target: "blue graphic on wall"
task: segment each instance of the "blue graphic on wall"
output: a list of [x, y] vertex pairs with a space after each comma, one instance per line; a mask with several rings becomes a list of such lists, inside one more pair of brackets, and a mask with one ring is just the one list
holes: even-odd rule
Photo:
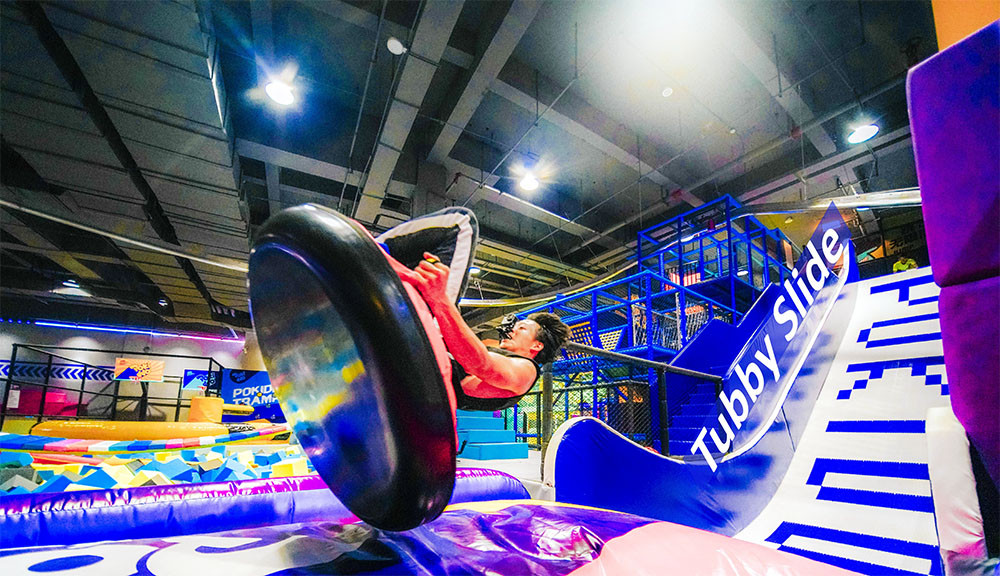
[[211, 381], [212, 372], [205, 370], [185, 370], [182, 382], [183, 389], [188, 390], [197, 390], [204, 391], [208, 386]]
[[[285, 418], [275, 397], [266, 371], [258, 371], [223, 369], [222, 374], [221, 396], [226, 403], [251, 405], [256, 409], [250, 419], [264, 419], [274, 422], [285, 422]], [[228, 418], [223, 416], [224, 422]]]

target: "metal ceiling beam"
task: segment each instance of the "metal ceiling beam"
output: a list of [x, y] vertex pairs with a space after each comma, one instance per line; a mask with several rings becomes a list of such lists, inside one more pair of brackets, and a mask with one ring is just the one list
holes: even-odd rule
[[388, 185], [413, 124], [464, 4], [464, 0], [426, 0], [412, 41], [406, 54], [398, 82], [378, 137], [378, 142], [367, 173], [360, 199], [355, 209], [354, 218], [365, 223], [372, 223], [377, 216]]
[[[257, 84], [258, 88], [264, 85], [268, 79], [264, 77], [263, 66], [274, 66], [274, 49], [271, 0], [250, 0], [251, 22], [251, 29], [256, 61]], [[281, 208], [281, 192], [279, 186], [280, 167], [270, 163], [265, 163], [265, 182], [270, 216], [276, 214]]]
[[[51, 23], [41, 4], [24, 1], [16, 3], [34, 28], [40, 41], [66, 81], [72, 88], [86, 112], [107, 142], [133, 184], [144, 200], [144, 211], [148, 221], [161, 239], [171, 244], [181, 246], [177, 233], [167, 217], [156, 195], [92, 87], [69, 49]], [[176, 261], [210, 307], [214, 301], [209, 291], [188, 259], [177, 257]]]
[[[725, 46], [768, 91], [775, 100], [792, 118], [800, 126], [810, 121], [815, 115], [796, 90], [780, 91], [779, 87], [793, 84], [778, 69], [773, 57], [759, 47], [747, 33], [742, 25], [738, 22], [715, 0], [707, 0], [704, 7], [712, 13], [711, 21], [716, 28], [714, 36]], [[823, 157], [836, 152], [836, 145], [821, 125], [817, 125], [806, 131], [805, 135]]]
[[[762, 203], [781, 192], [807, 183], [834, 179], [825, 177], [832, 172], [852, 171], [857, 166], [872, 162], [873, 155], [884, 155], [905, 147], [913, 146], [909, 125], [881, 135], [861, 146], [855, 146], [844, 151], [825, 157], [794, 173], [779, 177], [740, 195], [739, 200], [749, 205]], [[844, 184], [851, 180], [843, 180]]]
[[455, 106], [449, 115], [428, 156], [430, 161], [440, 164], [446, 159], [482, 101], [483, 97], [497, 77], [533, 20], [541, 6], [541, 2], [537, 0], [514, 0], [508, 10], [494, 36], [478, 61]]
[[[378, 15], [339, 0], [325, 0], [321, 2], [313, 1], [300, 2], [303, 6], [334, 17], [338, 19], [364, 29], [374, 32], [378, 31]], [[441, 60], [464, 69], [470, 69], [474, 61], [473, 55], [451, 46], [446, 46], [441, 56]], [[406, 26], [387, 20], [383, 22], [383, 27], [387, 35], [403, 39], [407, 38], [408, 32]]]
[[[75, 276], [83, 279], [102, 280], [100, 276], [71, 254], [66, 252], [60, 251], [58, 247], [26, 225], [20, 223], [12, 213], [0, 208], [0, 217], [6, 221], [3, 227], [4, 232], [9, 234], [24, 244], [28, 248], [48, 258]], [[12, 220], [19, 223], [13, 225]]]
[[[638, 142], [636, 133], [607, 117], [600, 111], [572, 95], [568, 95], [546, 114], [545, 119], [568, 134], [583, 141], [659, 186], [679, 190], [681, 199], [693, 206], [700, 206], [703, 202], [688, 192], [685, 188], [614, 141], [611, 136], [601, 133], [599, 125], [612, 126], [617, 132], [628, 131], [627, 139], [631, 142]], [[492, 92], [531, 113], [535, 113], [538, 102], [535, 96], [526, 92], [534, 79], [527, 79], [535, 73], [528, 65], [513, 59], [505, 68], [505, 72], [489, 86]], [[548, 79], [539, 77], [539, 82], [553, 83]], [[589, 125], [583, 123], [582, 118], [590, 118]]]
[[342, 183], [346, 180], [348, 185], [359, 186], [361, 175], [356, 171], [348, 177], [348, 169], [342, 166], [289, 152], [248, 140], [236, 138], [236, 151], [239, 155], [265, 163], [287, 168]]

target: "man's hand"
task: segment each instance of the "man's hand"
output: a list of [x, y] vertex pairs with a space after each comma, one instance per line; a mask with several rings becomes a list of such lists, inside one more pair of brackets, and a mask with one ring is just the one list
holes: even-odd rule
[[441, 262], [437, 257], [425, 251], [424, 258], [416, 267], [413, 274], [403, 278], [416, 287], [433, 311], [435, 306], [449, 301], [446, 292], [449, 276], [449, 268]]

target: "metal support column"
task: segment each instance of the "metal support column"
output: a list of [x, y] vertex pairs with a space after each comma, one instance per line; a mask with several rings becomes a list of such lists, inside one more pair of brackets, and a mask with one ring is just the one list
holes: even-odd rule
[[661, 454], [666, 455], [670, 455], [669, 442], [669, 417], [666, 384], [665, 372], [663, 368], [656, 369], [657, 388], [659, 415], [659, 435], [661, 447]]
[[13, 382], [13, 376], [16, 364], [18, 351], [18, 344], [12, 344], [12, 351], [8, 368], [8, 373], [5, 387], [2, 399], [2, 404], [0, 404], [0, 430], [2, 430], [8, 408], [8, 403]]
[[544, 466], [545, 454], [552, 432], [552, 411], [553, 395], [552, 362], [544, 364], [542, 371], [542, 391], [541, 398], [542, 410], [541, 433], [540, 443], [541, 453], [541, 462], [540, 475], [544, 473]]

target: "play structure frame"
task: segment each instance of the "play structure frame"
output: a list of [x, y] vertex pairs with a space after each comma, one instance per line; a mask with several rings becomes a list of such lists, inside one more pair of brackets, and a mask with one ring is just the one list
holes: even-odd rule
[[[743, 204], [727, 195], [638, 232], [635, 256], [639, 269], [631, 275], [519, 312], [522, 317], [535, 312], [556, 313], [571, 329], [571, 342], [549, 372], [565, 405], [567, 391], [593, 390], [589, 408], [562, 406], [565, 419], [572, 413], [591, 415], [608, 422], [607, 412], [597, 408], [603, 402], [629, 402], [621, 396], [618, 385], [635, 384], [635, 375], [602, 369], [611, 359], [597, 351], [618, 355], [613, 360], [625, 364], [650, 365], [639, 381], [648, 384], [651, 422], [646, 443], [668, 454], [670, 418], [667, 396], [683, 396], [700, 383], [715, 382], [720, 374], [675, 374], [666, 378], [659, 374], [712, 319], [736, 325], [770, 283], [781, 284], [791, 273], [792, 264], [802, 251], [779, 229], [770, 229], [753, 215], [740, 214]], [[552, 401], [538, 388], [522, 405], [508, 410], [515, 424], [526, 410], [535, 412], [535, 431], [519, 430], [518, 438], [544, 447], [548, 437], [544, 430], [544, 413], [553, 411]], [[539, 402], [532, 411], [528, 404], [533, 401]], [[635, 434], [630, 430], [620, 430], [624, 434]]]
[[[183, 398], [184, 391], [182, 378], [168, 375], [164, 376], [164, 384], [177, 380], [177, 397], [149, 396], [149, 382], [138, 382], [141, 391], [137, 396], [121, 394], [121, 380], [113, 379], [112, 367], [95, 365], [62, 355], [56, 352], [79, 352], [109, 354], [117, 356], [164, 358], [182, 358], [198, 362], [206, 362], [208, 374], [219, 374], [224, 367], [212, 357], [119, 350], [113, 351], [100, 349], [14, 343], [12, 349], [0, 405], [0, 427], [10, 418], [27, 419], [34, 418], [38, 424], [45, 419], [74, 420], [103, 419], [117, 420], [119, 415], [118, 403], [123, 402], [136, 402], [136, 415], [140, 421], [147, 421], [149, 405], [173, 407], [173, 421], [180, 421], [182, 408], [190, 406], [190, 401]], [[12, 410], [8, 405], [13, 386], [37, 388], [41, 389], [37, 413], [24, 413]], [[46, 399], [50, 389], [64, 391], [77, 394], [74, 414], [51, 414], [46, 411]], [[85, 398], [110, 398], [110, 415], [90, 416], [81, 413]], [[25, 352], [41, 354], [44, 359], [40, 361], [24, 361]], [[205, 391], [205, 395], [219, 395], [219, 389], [210, 385]], [[30, 380], [18, 375], [22, 367], [33, 373]], [[106, 384], [100, 389], [87, 388], [98, 381]], [[79, 371], [79, 377], [67, 378], [63, 374], [73, 374]], [[70, 386], [65, 383], [79, 380], [79, 386]], [[54, 360], [60, 360], [66, 363], [58, 363]], [[31, 381], [39, 377], [41, 381]]]

